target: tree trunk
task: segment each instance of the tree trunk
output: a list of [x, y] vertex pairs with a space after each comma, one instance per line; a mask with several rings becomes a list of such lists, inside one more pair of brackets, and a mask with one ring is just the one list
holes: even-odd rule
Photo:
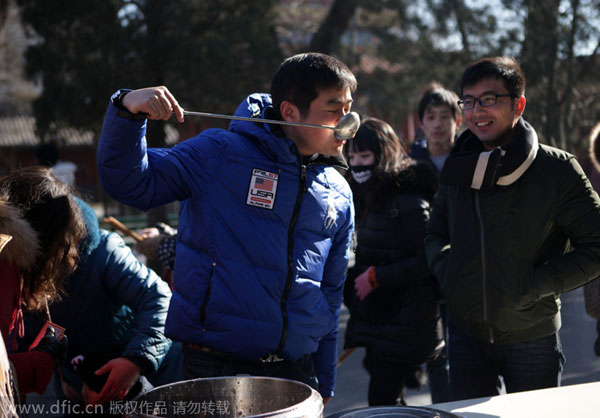
[[6, 22], [7, 21], [9, 10], [8, 12], [9, 0], [0, 0], [0, 28], [2, 28]]
[[532, 116], [533, 125], [540, 124], [537, 128], [544, 142], [557, 146], [557, 134], [559, 130], [559, 113], [556, 89], [556, 74], [558, 43], [558, 15], [560, 0], [550, 0], [546, 2], [540, 2], [536, 0], [525, 0], [528, 14], [525, 24], [526, 31], [522, 53], [522, 66], [527, 78], [527, 90], [537, 92], [536, 97], [545, 98], [544, 103], [531, 103], [527, 113]]
[[313, 37], [308, 47], [308, 51], [313, 52], [319, 52], [329, 54], [333, 51], [339, 40], [347, 28], [358, 5], [358, 0], [335, 0], [331, 7], [327, 16]]
[[561, 105], [563, 118], [562, 119], [560, 135], [560, 140], [561, 148], [567, 149], [567, 137], [572, 134], [573, 130], [572, 123], [572, 103], [575, 63], [575, 56], [574, 51], [576, 34], [579, 28], [579, 12], [580, 0], [571, 0], [572, 15], [573, 14], [571, 26], [568, 42], [568, 54], [566, 62], [567, 68], [567, 78], [564, 87], [564, 94]]
[[465, 6], [463, 0], [451, 0], [449, 3], [451, 7], [454, 14], [456, 20], [457, 28], [460, 34], [464, 52], [466, 57], [466, 61], [469, 62], [472, 60], [472, 49], [470, 41], [468, 36], [467, 25], [464, 18], [465, 14], [464, 12]]

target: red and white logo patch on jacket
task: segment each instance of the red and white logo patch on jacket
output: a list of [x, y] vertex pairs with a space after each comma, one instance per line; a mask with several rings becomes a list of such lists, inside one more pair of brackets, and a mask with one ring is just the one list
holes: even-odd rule
[[275, 202], [278, 180], [278, 174], [260, 169], [255, 168], [252, 172], [246, 203], [249, 205], [272, 210]]

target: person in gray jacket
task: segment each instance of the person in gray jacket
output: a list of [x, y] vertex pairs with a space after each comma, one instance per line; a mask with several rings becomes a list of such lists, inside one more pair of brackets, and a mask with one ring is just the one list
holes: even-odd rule
[[426, 232], [426, 247], [428, 260], [446, 298], [449, 316], [449, 350], [450, 378], [454, 400], [497, 395], [500, 387], [499, 375], [503, 377], [507, 393], [558, 386], [564, 360], [558, 334], [561, 323], [559, 294], [581, 286], [600, 274], [600, 201], [576, 159], [565, 151], [539, 144], [535, 129], [521, 117], [525, 109], [525, 77], [518, 63], [510, 57], [494, 57], [476, 61], [467, 67], [460, 82], [461, 106], [468, 129], [459, 137], [441, 173], [440, 184]]

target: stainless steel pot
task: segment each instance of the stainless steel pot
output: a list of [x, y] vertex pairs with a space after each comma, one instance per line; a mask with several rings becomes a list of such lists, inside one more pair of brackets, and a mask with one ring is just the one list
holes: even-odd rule
[[183, 381], [158, 387], [134, 398], [128, 405], [129, 412], [126, 417], [139, 418], [222, 418], [261, 417], [294, 418], [322, 418], [323, 402], [319, 393], [307, 385], [296, 381], [275, 378], [244, 376], [204, 378]]

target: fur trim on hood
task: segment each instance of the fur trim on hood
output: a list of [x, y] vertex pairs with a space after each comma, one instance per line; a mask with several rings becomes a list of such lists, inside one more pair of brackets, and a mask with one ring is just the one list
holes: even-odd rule
[[0, 233], [12, 237], [6, 244], [0, 253], [0, 260], [16, 265], [21, 269], [29, 269], [35, 263], [39, 250], [39, 242], [37, 234], [28, 222], [21, 218], [18, 210], [13, 207], [5, 200], [0, 197]]
[[597, 170], [600, 171], [600, 121], [593, 128], [590, 134], [589, 139], [590, 148], [589, 149], [590, 154], [590, 158], [594, 165]]

